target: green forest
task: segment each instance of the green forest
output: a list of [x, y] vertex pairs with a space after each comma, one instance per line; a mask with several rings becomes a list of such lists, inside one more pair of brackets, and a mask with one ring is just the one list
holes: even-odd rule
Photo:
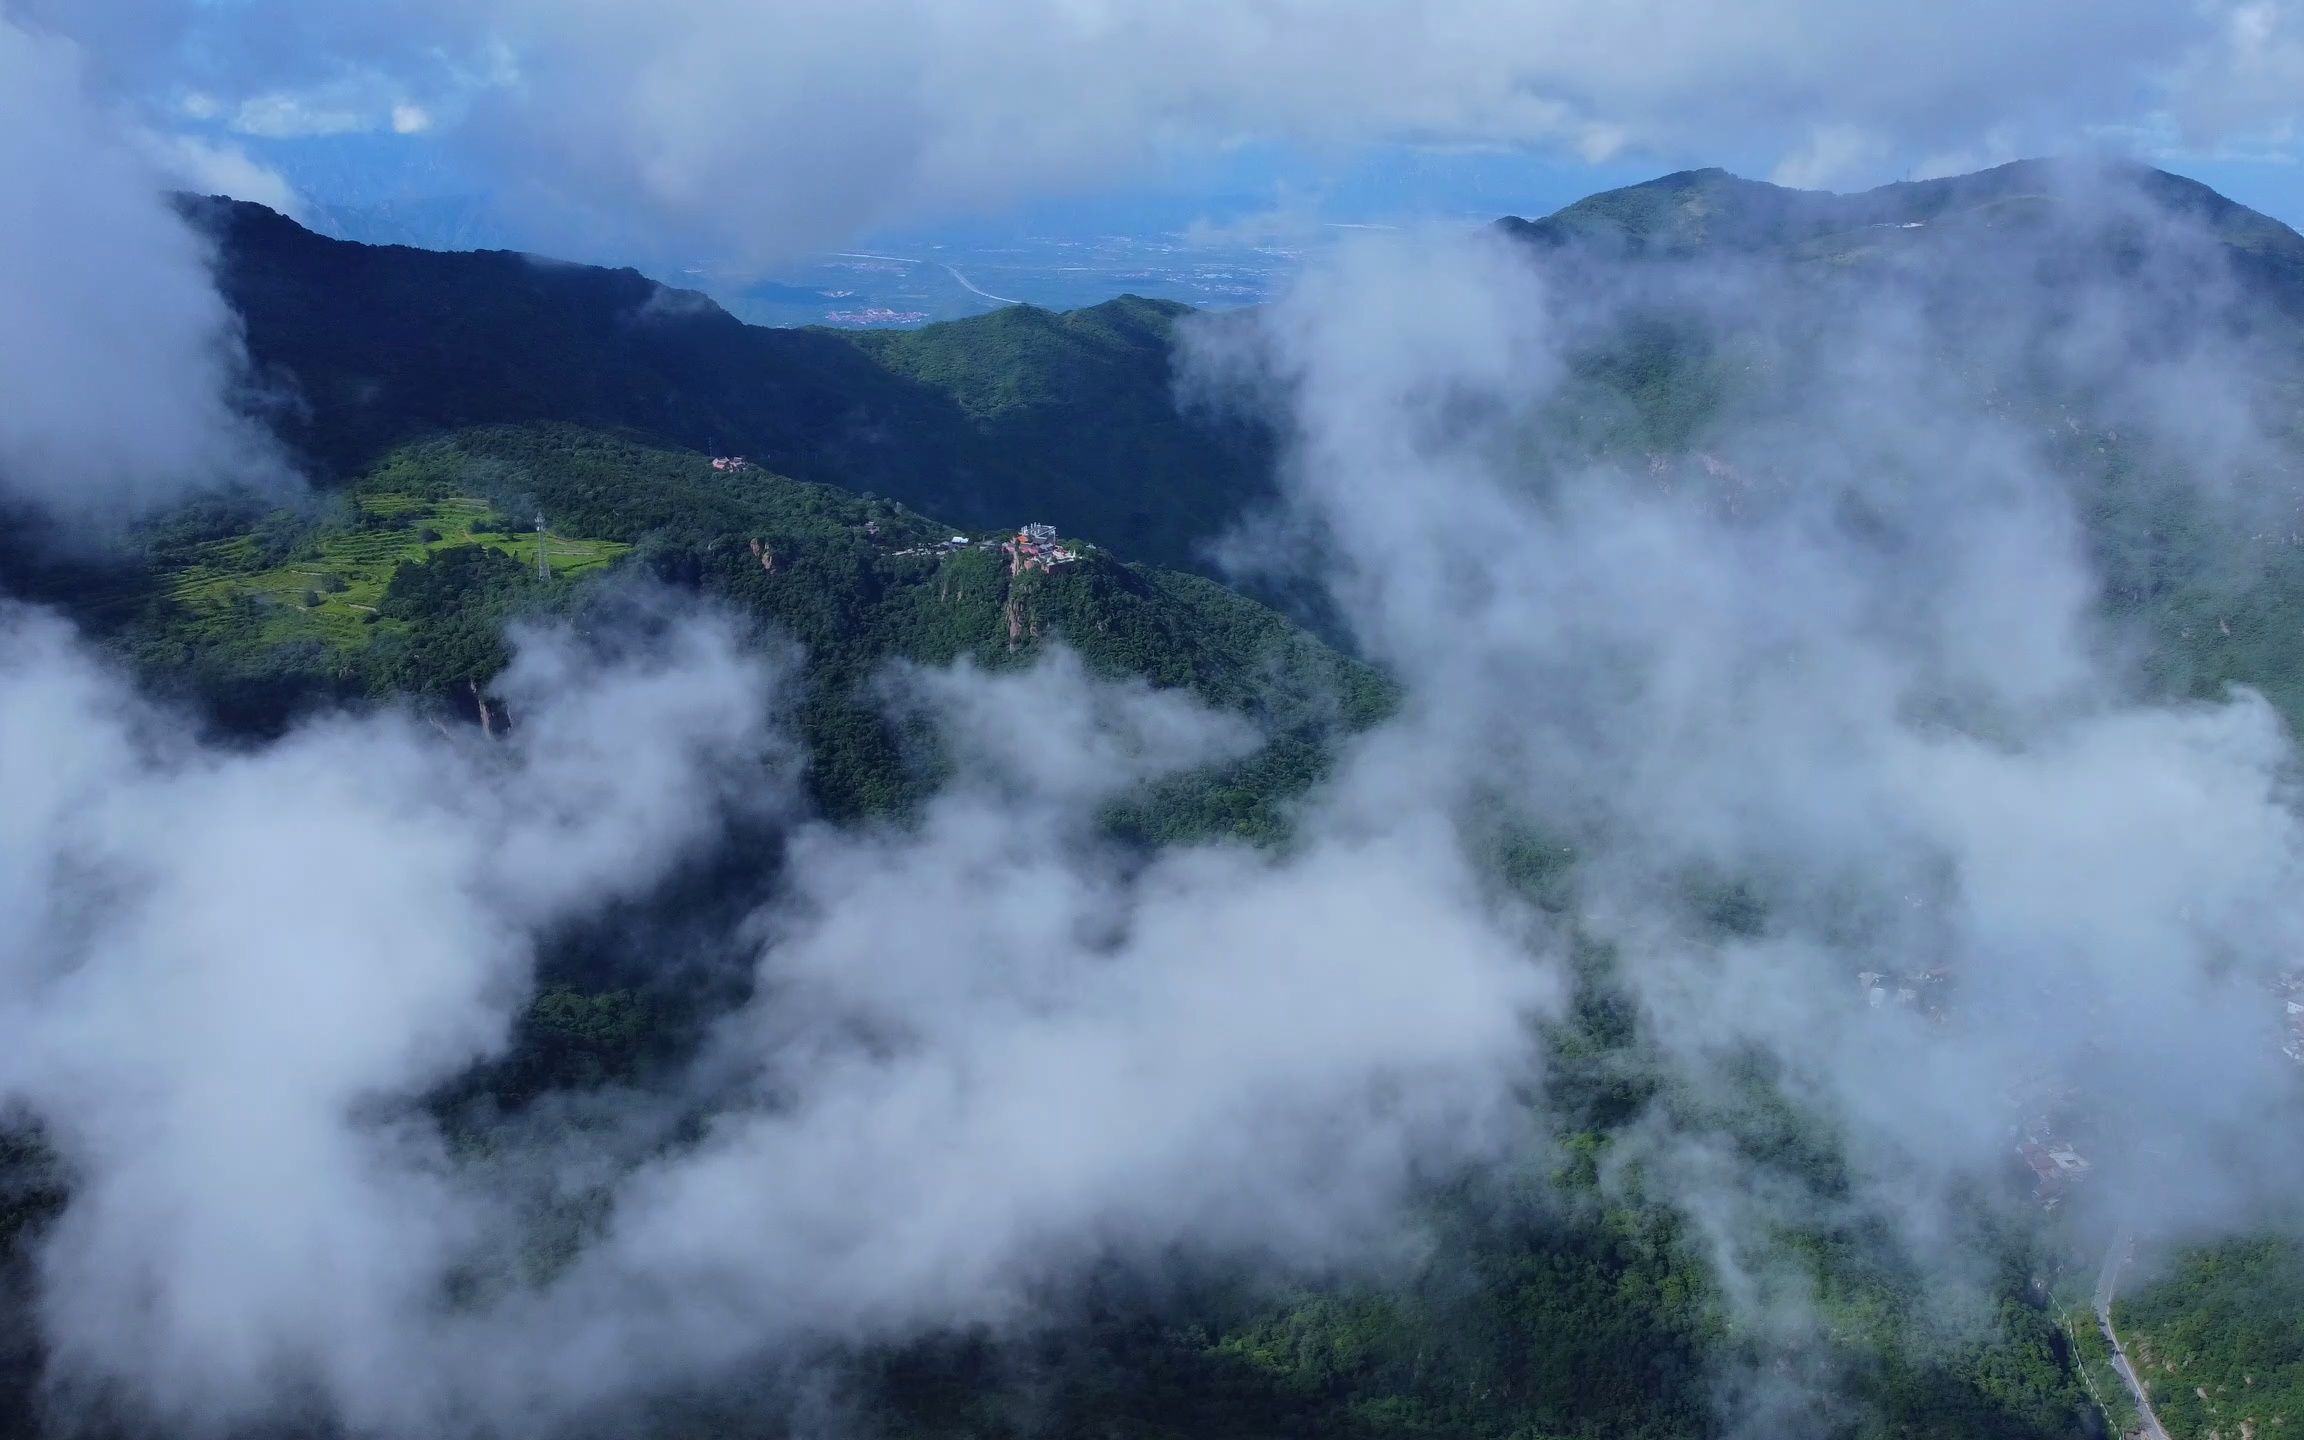
[[[810, 811], [837, 824], [902, 826], [939, 784], [941, 759], [891, 719], [873, 687], [893, 662], [1023, 668], [1066, 646], [1095, 674], [1187, 693], [1251, 724], [1263, 743], [1249, 758], [1138, 787], [1102, 815], [1106, 838], [1138, 857], [1187, 840], [1285, 848], [1294, 809], [1352, 740], [1403, 703], [1399, 686], [1320, 627], [1210, 579], [1206, 546], [1270, 495], [1272, 435], [1177, 407], [1171, 345], [1182, 307], [1130, 298], [1061, 316], [1025, 307], [909, 332], [859, 335], [746, 328], [710, 306], [646, 309], [658, 288], [637, 273], [340, 245], [256, 207], [187, 201], [222, 244], [222, 278], [260, 362], [296, 376], [309, 403], [277, 426], [321, 484], [290, 502], [257, 492], [217, 495], [138, 523], [107, 553], [43, 559], [23, 532], [0, 541], [10, 585], [67, 611], [146, 685], [236, 744], [258, 741], [333, 707], [408, 705], [449, 728], [499, 725], [507, 625], [535, 617], [603, 624], [648, 584], [735, 615], [760, 644], [797, 647], [789, 720], [805, 747]], [[1801, 1433], [1843, 1440], [2097, 1440], [2128, 1422], [2086, 1318], [2069, 1308], [2092, 1239], [2051, 1222], [2017, 1225], [1983, 1196], [1957, 1206], [1963, 1248], [1982, 1262], [1955, 1280], [1922, 1272], [1885, 1226], [1856, 1212], [1828, 1116], [1801, 1110], [1765, 1072], [1707, 1094], [1670, 1077], [1606, 953], [1564, 913], [1561, 848], [1500, 825], [1484, 877], [1575, 937], [1579, 984], [1567, 1014], [1537, 1035], [1544, 1077], [1504, 1171], [1425, 1176], [1414, 1218], [1433, 1243], [1377, 1273], [1266, 1284], [1180, 1262], [1174, 1274], [1098, 1269], [1059, 1297], [1066, 1324], [948, 1331], [825, 1359], [860, 1434], [959, 1440], [1352, 1437], [1356, 1440], [1638, 1440], [1771, 1433], [1763, 1389], [1832, 1397], [1800, 1415]], [[774, 878], [774, 841], [752, 833], [591, 933], [554, 936], [506, 1057], [442, 1087], [427, 1108], [459, 1143], [482, 1145], [489, 1124], [676, 1070], [748, 983], [734, 952], [653, 968], [628, 937], [745, 909]], [[2208, 697], [2244, 681], [2304, 721], [2304, 548], [2260, 544], [2246, 566], [2210, 564], [2235, 538], [2170, 488], [2103, 416], [2061, 442], [2107, 589], [2103, 623], [2140, 637], [2159, 694]], [[2278, 1434], [2304, 1392], [2304, 1250], [2259, 1238], [2176, 1256], [2117, 1310], [2176, 1440]], [[1578, 351], [1543, 432], [1628, 467], [1687, 452], [1721, 416], [1755, 404], [1799, 360], [1663, 305]], [[1504, 228], [1533, 247], [1605, 244], [1635, 255], [1774, 250], [1839, 274], [1863, 265], [1848, 215], [1777, 203], [1718, 172], [1691, 172]], [[1769, 1237], [1771, 1273], [1804, 1297], [1814, 1324], [1802, 1344], [1737, 1317], [1700, 1223], [1623, 1156], [1628, 1127], [1656, 1116], [1716, 1137], [1806, 1207]], [[71, 1190], [39, 1133], [0, 1129], [0, 1264], [17, 1307], [36, 1245]], [[813, 1434], [790, 1395], [657, 1396], [629, 1433], [670, 1437]], [[0, 1431], [23, 1433], [41, 1411], [35, 1327], [15, 1322], [0, 1350]], [[1042, 570], [1016, 566], [1004, 546], [1027, 523], [1054, 524], [1080, 558]], [[2010, 197], [1929, 189], [1912, 200], [1932, 219]], [[2268, 267], [2287, 262], [2259, 232], [2225, 218]], [[2062, 417], [2060, 397], [2031, 397], [2040, 430]], [[1710, 896], [1724, 930], [1739, 923], [1736, 896]]]
[[[1321, 776], [1336, 742], [1396, 703], [1389, 682], [1266, 608], [1200, 577], [1124, 562], [1092, 547], [1074, 565], [1013, 575], [998, 532], [960, 532], [903, 504], [563, 425], [482, 427], [397, 447], [341, 490], [297, 509], [215, 500], [154, 522], [79, 603], [90, 625], [144, 674], [230, 726], [260, 735], [324, 704], [415, 703], [456, 724], [476, 724], [515, 618], [586, 615], [642, 573], [727, 607], [804, 646], [804, 693], [796, 707], [814, 803], [834, 818], [900, 814], [936, 783], [867, 692], [889, 659], [1016, 666], [1063, 642], [1098, 672], [1181, 688], [1254, 721], [1268, 742], [1247, 761], [1157, 784], [1114, 805], [1109, 832], [1145, 846], [1225, 835], [1264, 845], [1286, 840], [1288, 804]], [[843, 1362], [878, 1434], [967, 1437], [1083, 1432], [1141, 1436], [1660, 1437], [1709, 1432], [1727, 1375], [1767, 1359], [1765, 1338], [1736, 1332], [1698, 1248], [1671, 1204], [1600, 1182], [1612, 1127], [1660, 1098], [1629, 1007], [1610, 997], [1598, 953], [1577, 1015], [1551, 1035], [1549, 1111], [1581, 1115], [1583, 1130], [1528, 1137], [1529, 1175], [1464, 1177], [1429, 1196], [1424, 1221], [1446, 1238], [1428, 1263], [1374, 1282], [1272, 1295], [1218, 1275], [1148, 1286], [1148, 1277], [1100, 1276], [1077, 1301], [1090, 1323], [1045, 1337], [948, 1334]], [[1840, 1432], [1851, 1437], [2083, 1436], [2092, 1424], [2019, 1235], [1991, 1240], [2007, 1257], [1997, 1287], [1974, 1298], [1998, 1317], [1986, 1333], [1931, 1333], [1925, 1279], [1896, 1261], [1887, 1236], [1853, 1229], [1781, 1237], [1835, 1320], [1835, 1366], [1864, 1401]], [[442, 1118], [499, 1113], [547, 1094], [636, 1081], [677, 1061], [731, 991], [732, 975], [650, 973], [577, 937], [551, 958], [510, 1056], [438, 1098]], [[683, 1399], [655, 1421], [663, 1434], [782, 1433], [750, 1403], [735, 1413]], [[1790, 1182], [1831, 1186], [1831, 1162], [1767, 1110], [1750, 1143], [1784, 1155]], [[19, 1140], [9, 1233], [32, 1233], [63, 1196]], [[1497, 852], [1498, 875], [1540, 903], [1556, 903], [1556, 865], [1510, 842]]]
[[2142, 1289], [2115, 1301], [2114, 1321], [2153, 1399], [2154, 1409], [2173, 1437], [2280, 1434], [2304, 1415], [2304, 1243], [2291, 1236], [2263, 1236], [2183, 1251], [2163, 1258]]

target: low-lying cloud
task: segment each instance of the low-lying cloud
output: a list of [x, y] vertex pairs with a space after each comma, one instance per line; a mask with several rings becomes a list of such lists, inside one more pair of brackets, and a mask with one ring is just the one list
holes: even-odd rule
[[41, 1125], [72, 1177], [73, 1199], [40, 1249], [42, 1322], [61, 1382], [132, 1380], [131, 1393], [166, 1421], [210, 1420], [311, 1388], [356, 1414], [379, 1403], [363, 1392], [406, 1370], [408, 1335], [436, 1303], [443, 1270], [484, 1232], [486, 1209], [460, 1187], [440, 1135], [413, 1107], [424, 1092], [501, 1049], [528, 990], [535, 934], [643, 889], [712, 832], [726, 792], [760, 746], [770, 678], [721, 628], [699, 624], [671, 634], [654, 655], [601, 662], [548, 635], [529, 636], [503, 684], [519, 726], [503, 748], [452, 740], [401, 713], [319, 720], [260, 752], [212, 751], [188, 739], [182, 718], [153, 708], [53, 619], [17, 609], [0, 618], [0, 794], [7, 795], [0, 900], [10, 934], [0, 988], [0, 1105]]
[[[2132, 176], [2073, 170], [2054, 180], [2056, 222], [1991, 238], [1998, 261], [1969, 259], [1969, 231], [1854, 272], [1712, 260], [1626, 272], [1561, 256], [1548, 271], [1500, 240], [1355, 246], [1253, 325], [1208, 324], [1198, 340], [1204, 388], [1274, 390], [1290, 436], [1288, 553], [1247, 559], [1322, 569], [1363, 643], [1401, 674], [1455, 761], [1577, 852], [1574, 913], [1642, 1006], [1644, 1039], [1667, 1069], [1666, 1097], [1625, 1142], [1649, 1183], [1697, 1219], [1724, 1279], [1775, 1254], [1781, 1234], [1859, 1217], [1887, 1220], [1922, 1274], [1953, 1276], [1977, 1265], [1959, 1220], [1979, 1202], [2031, 1208], [2011, 1179], [2018, 1140], [2039, 1117], [2085, 1128], [2099, 1176], [2081, 1211], [2166, 1236], [2209, 1234], [2278, 1206], [2304, 1171], [2272, 983], [2304, 954], [2304, 848], [2291, 733], [2257, 693], [2191, 699], [2144, 683], [2137, 647], [2181, 644], [2114, 620], [2095, 526], [2123, 536], [2118, 478], [2149, 470], [2157, 524], [2202, 527], [2219, 568], [2266, 512], [2294, 513], [2293, 490], [2231, 483], [2281, 477], [2278, 444], [2248, 406], [2280, 357], [2216, 297], [2233, 293], [2212, 241], [2139, 203]], [[1682, 385], [1721, 384], [1723, 397], [1684, 443], [1591, 439], [1609, 397], [1578, 386], [1592, 341], [1663, 313], [1688, 326]], [[1721, 1138], [1733, 1098], [1690, 1129], [1681, 1098], [1735, 1096], [1757, 1074], [1823, 1128], [1853, 1188], [1830, 1202]], [[1780, 1286], [1728, 1284], [1790, 1332], [1814, 1325]], [[2223, 393], [2211, 447], [2191, 397]]]
[[[592, 1154], [576, 1134], [508, 1122], [478, 1157], [453, 1148], [419, 1102], [466, 1068], [500, 1052], [531, 979], [536, 936], [645, 889], [714, 832], [723, 796], [755, 791], [775, 680], [710, 622], [684, 623], [643, 658], [595, 659], [548, 632], [529, 635], [501, 687], [516, 720], [508, 741], [454, 740], [397, 713], [320, 720], [250, 754], [204, 750], [47, 619], [16, 614], [0, 666], [0, 728], [25, 741], [0, 775], [12, 829], [3, 897], [13, 932], [0, 1101], [42, 1126], [72, 1174], [72, 1199], [40, 1247], [42, 1314], [57, 1386], [172, 1425], [234, 1424], [300, 1407], [390, 1434], [546, 1426], [809, 1346], [897, 1341], [942, 1327], [1038, 1321], [1038, 1298], [1099, 1262], [1191, 1251], [1315, 1271], [1414, 1243], [1402, 1214], [1416, 1186], [1520, 1137], [1509, 1095], [1533, 1065], [1527, 1026], [1559, 993], [1532, 926], [1489, 897], [1441, 815], [1357, 806], [1352, 781], [1308, 812], [1306, 843], [1282, 855], [1217, 844], [1139, 857], [1099, 837], [1096, 817], [1134, 784], [1239, 752], [1240, 723], [1140, 685], [1093, 681], [1062, 655], [1023, 674], [917, 673], [891, 680], [890, 704], [934, 719], [956, 777], [908, 826], [791, 829], [757, 936], [756, 999], [723, 1021], [688, 1079], [657, 1098], [630, 1096]], [[518, 1278], [535, 1210], [581, 1175], [602, 1191], [607, 1218], [550, 1279]], [[703, 1104], [701, 1132], [604, 1167], [614, 1133], [643, 1133]], [[453, 1275], [500, 1277], [457, 1300]]]
[[[2192, 402], [2246, 391], [2254, 341], [2197, 299], [2210, 242], [2153, 220], [2142, 272], [1995, 273], [1987, 304], [1932, 307], [1943, 251], [1861, 293], [1739, 265], [1561, 285], [1503, 240], [1404, 236], [1352, 245], [1262, 316], [1206, 333], [1194, 358], [1204, 385], [1277, 405], [1292, 525], [1362, 646], [1406, 685], [1400, 716], [1350, 744], [1276, 853], [1214, 843], [1143, 856], [1104, 839], [1098, 816], [1132, 785], [1238, 755], [1253, 737], [1180, 697], [1091, 679], [1062, 657], [1024, 674], [897, 674], [887, 701], [941, 733], [952, 776], [914, 818], [844, 831], [793, 810], [776, 670], [705, 618], [620, 651], [535, 632], [501, 686], [517, 722], [503, 743], [445, 736], [395, 711], [317, 719], [261, 749], [209, 748], [49, 618], [0, 616], [0, 1105], [41, 1127], [70, 1171], [73, 1196], [39, 1246], [41, 1326], [58, 1395], [190, 1427], [316, 1417], [381, 1435], [541, 1428], [770, 1355], [1031, 1317], [1037, 1296], [1099, 1260], [1194, 1250], [1310, 1271], [1412, 1244], [1418, 1183], [1530, 1147], [1539, 1027], [1563, 1001], [1565, 937], [1491, 884], [1467, 835], [1500, 812], [1574, 852], [1572, 927], [1611, 956], [1675, 1094], [1733, 1094], [1756, 1058], [1847, 1161], [1847, 1211], [1881, 1217], [1931, 1274], [1959, 1271], [1962, 1204], [2028, 1205], [2005, 1173], [2032, 1097], [2077, 1089], [2096, 1116], [2106, 1213], [2176, 1232], [2236, 1222], [2294, 1186], [2300, 1154], [2277, 1136], [2294, 1088], [2263, 993], [2304, 939], [2291, 736], [2263, 698], [2156, 693], [2105, 609], [2085, 490], [2058, 441], [2107, 422], [2003, 404], [1994, 377], [2020, 361], [2054, 394], [2093, 397], [2145, 455], [2274, 465], [2254, 409]], [[796, 210], [779, 243], [975, 192], [1006, 157], [1032, 186], [1141, 151], [1146, 126], [1233, 113], [1160, 88], [1185, 75], [1228, 97], [1277, 76], [1248, 119], [1319, 128], [1329, 92], [1359, 86], [1387, 126], [1574, 134], [1602, 146], [1688, 58], [1624, 76], [1621, 35], [1443, 8], [1373, 68], [1381, 6], [1328, 17], [1350, 43], [1304, 58], [1301, 14], [1067, 12], [1054, 34], [902, 6], [768, 30], [730, 9], [642, 27], [626, 11], [502, 9], [519, 80], [496, 76], [507, 147], [555, 133], [608, 162], [598, 192], [736, 230]], [[238, 360], [198, 246], [76, 79], [66, 44], [0, 21], [0, 97], [36, 107], [0, 160], [61, 219], [0, 249], [1, 312], [25, 321], [0, 411], [0, 477], [63, 515], [142, 505], [263, 454], [226, 405]], [[477, 1153], [454, 1142], [425, 1102], [506, 1044], [543, 938], [649, 889], [719, 836], [732, 803], [778, 819], [772, 896], [746, 925], [754, 993], [661, 1093], [614, 1095], [567, 1130], [507, 1120]], [[1708, 1242], [1726, 1294], [1794, 1338], [1804, 1311], [1764, 1270], [1775, 1230], [1814, 1221], [1814, 1196], [1661, 1103], [1621, 1143]], [[1594, 449], [1583, 349], [1658, 299], [1743, 323], [1721, 352], [1729, 402], [1683, 442]], [[761, 80], [856, 42], [861, 24], [898, 44], [887, 86]], [[1510, 40], [1617, 59], [1584, 81], [1610, 105], [1549, 99]], [[2196, 22], [2156, 14], [2088, 28], [2087, 44], [2179, 55]], [[797, 126], [860, 103], [887, 113], [830, 159], [794, 159]], [[1214, 70], [1148, 65], [1195, 18], [1219, 29]], [[1865, 997], [1933, 971], [1949, 975], [1941, 1019]], [[598, 1216], [541, 1264], [538, 1206]], [[2131, 226], [2150, 213], [2114, 186], [2066, 201]], [[1430, 72], [1475, 78], [1462, 95], [1375, 81]], [[1034, 127], [1052, 97], [1081, 102], [1074, 129]], [[1885, 94], [1879, 121], [1933, 135]], [[2189, 314], [2194, 344], [2147, 350]]]
[[[11, 222], [0, 230], [0, 318], [9, 338], [0, 351], [0, 495], [79, 526], [119, 523], [202, 484], [277, 481], [282, 471], [267, 437], [229, 403], [245, 371], [236, 319], [213, 286], [206, 245], [171, 208], [148, 150], [139, 148], [123, 118], [83, 88], [84, 57], [70, 41], [23, 27], [0, 12], [0, 185], [9, 197]], [[179, 160], [216, 164], [221, 156], [152, 142]]]

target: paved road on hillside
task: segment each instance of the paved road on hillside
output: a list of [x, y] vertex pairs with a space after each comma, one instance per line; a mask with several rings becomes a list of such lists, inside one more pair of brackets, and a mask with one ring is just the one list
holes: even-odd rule
[[1008, 305], [1014, 305], [1026, 303], [1010, 297], [1002, 297], [981, 289], [955, 268], [947, 264], [943, 266], [955, 281], [974, 294], [985, 299]]
[[2111, 1308], [2119, 1273], [2133, 1253], [2133, 1235], [2124, 1232], [2115, 1239], [2106, 1256], [2095, 1295], [2095, 1308], [2100, 1327], [2111, 1349], [2113, 1366], [2131, 1393], [2145, 1425], [2145, 1433], [2153, 1440], [2171, 1440], [2152, 1408], [2147, 1392], [2133, 1368], [2113, 1326]]

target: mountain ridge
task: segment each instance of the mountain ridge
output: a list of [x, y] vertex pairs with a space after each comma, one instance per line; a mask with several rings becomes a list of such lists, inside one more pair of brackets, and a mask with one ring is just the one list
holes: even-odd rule
[[[1204, 570], [1203, 529], [1179, 514], [1219, 507], [1223, 491], [1250, 486], [1269, 460], [1264, 439], [1246, 426], [1172, 414], [1169, 333], [1182, 308], [1129, 296], [1067, 315], [1021, 306], [896, 337], [747, 325], [701, 294], [664, 285], [634, 270], [575, 265], [504, 251], [440, 252], [331, 240], [261, 206], [212, 198], [186, 201], [185, 209], [218, 245], [220, 286], [240, 317], [260, 382], [295, 399], [269, 417], [291, 447], [322, 477], [350, 476], [399, 444], [471, 425], [571, 422], [672, 448], [745, 455], [798, 478], [888, 495], [966, 526], [1008, 525], [1023, 510], [1138, 559]], [[1057, 362], [1111, 379], [1086, 391], [1048, 382]], [[1175, 493], [1182, 508], [1146, 502], [1158, 492]], [[1126, 403], [1130, 424], [1114, 424], [1113, 404]], [[936, 337], [965, 337], [935, 354]]]
[[[1382, 706], [1378, 679], [1288, 628], [1274, 614], [1196, 578], [1126, 562], [1124, 553], [1223, 524], [1257, 472], [1184, 473], [1211, 455], [1174, 409], [1166, 348], [1178, 310], [1117, 300], [1062, 316], [1016, 308], [982, 320], [861, 339], [817, 331], [763, 331], [637, 273], [506, 254], [334, 246], [242, 209], [207, 215], [223, 232], [226, 287], [249, 323], [250, 351], [310, 408], [275, 415], [334, 486], [304, 511], [214, 505], [150, 526], [143, 554], [158, 583], [128, 589], [107, 635], [148, 673], [249, 662], [246, 710], [277, 722], [316, 683], [324, 703], [365, 698], [453, 705], [482, 724], [508, 617], [558, 612], [582, 618], [608, 587], [603, 572], [622, 566], [796, 637], [809, 652], [795, 703], [823, 813], [842, 820], [900, 812], [916, 781], [862, 683], [888, 660], [1021, 664], [1061, 636], [1098, 672], [1188, 689], [1277, 732], [1263, 770], [1196, 777], [1113, 827], [1148, 843], [1215, 834], [1253, 842], [1284, 838], [1285, 806], [1322, 764], [1321, 743]], [[1542, 1164], [1570, 1199], [1474, 1196], [1439, 1215], [1452, 1246], [1431, 1272], [1391, 1290], [1330, 1285], [1304, 1294], [1132, 1297], [1039, 1361], [973, 1337], [939, 1337], [890, 1358], [861, 1388], [888, 1411], [885, 1434], [1022, 1434], [998, 1411], [1030, 1400], [1054, 1433], [1617, 1437], [1705, 1434], [1720, 1363], [1753, 1342], [1725, 1327], [1696, 1239], [1636, 1168], [1603, 1181], [1606, 1136], [1655, 1097], [1637, 1064], [1638, 1006], [1593, 983], [1561, 1026], [1549, 1076], [1566, 1076], [1559, 1152]], [[1928, 1276], [1878, 1262], [1855, 1231], [1807, 1237], [1831, 1350], [1879, 1427], [1845, 1432], [2076, 1440], [2093, 1432], [2037, 1290], [2035, 1257], [2014, 1247], [1979, 1298], [1997, 1305], [1999, 1328], [1973, 1351], [1930, 1345]], [[1728, 243], [1798, 265], [1847, 257], [1818, 245], [1851, 213], [1721, 171], [1686, 172], [1591, 200], [1579, 224], [1604, 238], [1612, 225], [1656, 238], [1633, 259], [1700, 253]], [[1586, 394], [1623, 404], [1627, 456], [1655, 483], [1672, 483], [1671, 462], [1710, 459], [1704, 427], [1723, 407], [1702, 381], [1713, 356], [1666, 328], [1605, 337]], [[677, 1029], [631, 1012], [627, 972], [607, 965], [550, 969], [551, 991], [526, 1016], [502, 1101], [626, 1074], [650, 1029]], [[2295, 641], [2260, 646], [2249, 613], [2157, 592], [2150, 599], [2208, 637], [2234, 620], [2233, 659], [2201, 682], [2258, 681], [2296, 657]], [[1031, 572], [1002, 548], [1024, 521], [1047, 519], [1117, 553], [1090, 550], [1077, 565]], [[1896, 203], [1946, 215], [2026, 202], [2026, 172]], [[1794, 1153], [1804, 1138], [1768, 1112], [1736, 1144]], [[2261, 575], [2263, 634], [2295, 630]], [[2160, 515], [2146, 514], [2140, 544], [2153, 567], [2166, 553]], [[2074, 429], [2075, 474], [2093, 480], [2095, 434]], [[1270, 686], [1268, 658], [1308, 683]], [[1163, 490], [1163, 464], [1195, 483]]]
[[1891, 183], [1856, 192], [1806, 190], [1740, 177], [1718, 167], [1683, 171], [1588, 196], [1541, 218], [1502, 217], [1491, 227], [1540, 251], [1578, 250], [1618, 258], [1685, 258], [1707, 253], [1754, 254], [1797, 252], [1807, 260], [1846, 260], [1857, 249], [1878, 245], [1885, 231], [1912, 233], [1952, 222], [1992, 224], [2036, 209], [2107, 212], [2084, 217], [2084, 223], [2141, 223], [2144, 211], [2193, 224], [2222, 244], [2243, 279], [2277, 287], [2288, 312], [2304, 319], [2304, 235], [2280, 221], [2232, 200], [2200, 182], [2133, 161], [2043, 157], [2018, 160], [1963, 175]]

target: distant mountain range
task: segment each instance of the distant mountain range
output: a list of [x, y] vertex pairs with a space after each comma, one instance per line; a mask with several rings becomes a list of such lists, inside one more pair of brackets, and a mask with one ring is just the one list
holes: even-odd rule
[[1505, 232], [1548, 250], [1584, 247], [1614, 256], [1683, 257], [1708, 252], [1770, 253], [1799, 260], [1845, 260], [1890, 254], [1937, 238], [1912, 233], [1932, 228], [1976, 235], [2035, 224], [2060, 207], [2068, 209], [2081, 197], [2115, 192], [2151, 214], [2195, 223], [2230, 249], [2245, 274], [2293, 279], [2304, 274], [2304, 238], [2282, 223], [2224, 197], [2196, 181], [2134, 163], [2025, 159], [1967, 175], [1893, 184], [1850, 194], [1798, 190], [1742, 178], [1717, 168], [1686, 171], [1588, 197], [1538, 220], [1507, 217], [1497, 223]]
[[516, 231], [486, 196], [471, 194], [383, 200], [362, 204], [306, 204], [301, 214], [312, 230], [330, 237], [378, 245], [396, 245], [444, 251], [517, 248]]

